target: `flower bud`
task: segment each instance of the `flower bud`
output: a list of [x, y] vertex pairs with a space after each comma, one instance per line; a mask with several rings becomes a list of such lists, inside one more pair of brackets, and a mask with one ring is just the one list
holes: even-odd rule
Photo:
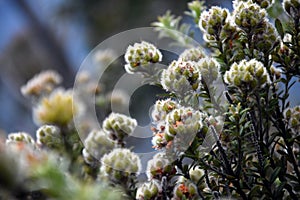
[[197, 190], [197, 186], [189, 180], [187, 179], [182, 176], [180, 176], [177, 181], [173, 191], [173, 196], [172, 200], [188, 199], [195, 200], [200, 198], [198, 193]]
[[164, 100], [160, 100], [156, 101], [155, 106], [154, 104], [153, 110], [151, 114], [152, 118], [154, 122], [164, 121], [166, 117], [167, 114], [173, 110], [180, 107], [180, 105], [175, 101], [171, 99], [166, 99]]
[[248, 90], [252, 91], [257, 89], [259, 88], [263, 88], [265, 85], [270, 83], [270, 79], [266, 69], [263, 64], [255, 59], [253, 59], [249, 61], [243, 60], [239, 63], [235, 63], [231, 66], [229, 71], [226, 71], [224, 78], [225, 83], [234, 86], [238, 88], [242, 91], [246, 91]]
[[161, 53], [154, 45], [144, 41], [140, 42], [142, 43], [136, 43], [132, 46], [130, 45], [127, 49], [125, 55], [125, 60], [127, 64], [125, 65], [125, 69], [127, 72], [132, 74], [138, 72], [142, 72], [142, 73], [150, 67], [152, 67], [148, 65], [151, 63], [156, 63], [161, 61], [162, 59], [162, 55]]
[[16, 133], [11, 133], [7, 136], [6, 143], [7, 145], [14, 144], [22, 143], [28, 145], [35, 146], [35, 142], [33, 138], [27, 133], [23, 132], [18, 132]]
[[108, 133], [107, 133], [102, 130], [94, 131], [96, 130], [92, 131], [91, 131], [88, 136], [85, 140], [84, 143], [85, 147], [82, 152], [85, 162], [89, 164], [93, 164], [95, 161], [95, 159], [99, 159], [106, 153], [107, 153], [112, 150], [115, 146], [115, 142], [109, 138], [109, 137]]
[[[270, 7], [274, 4], [274, 0], [252, 0], [252, 2], [258, 4], [261, 8], [265, 8], [266, 9]], [[236, 7], [238, 3], [244, 1], [242, 2], [246, 2], [249, 0], [236, 0], [234, 1], [233, 2], [234, 8]]]
[[200, 79], [200, 75], [197, 67], [197, 63], [196, 62], [188, 61], [187, 62], [180, 60], [176, 61], [174, 61], [170, 64], [168, 68], [163, 70], [161, 77], [161, 83], [164, 89], [177, 95], [180, 97], [185, 97], [186, 95], [193, 94], [199, 87]]
[[105, 132], [109, 133], [111, 139], [116, 140], [122, 141], [125, 137], [133, 133], [133, 132], [137, 125], [137, 121], [134, 119], [122, 114], [114, 113], [112, 113], [104, 120], [102, 125]]
[[176, 172], [175, 166], [173, 165], [169, 157], [164, 153], [158, 153], [154, 155], [154, 157], [150, 160], [148, 161], [147, 166], [147, 176], [149, 180], [154, 179], [156, 179], [161, 180], [163, 176], [167, 176], [175, 174]]
[[285, 109], [283, 114], [285, 119], [288, 123], [289, 127], [292, 129], [293, 133], [298, 134], [300, 131], [300, 106], [295, 106], [297, 107], [289, 108]]
[[284, 34], [283, 42], [287, 43], [291, 43], [292, 41], [292, 35], [288, 33]]
[[197, 65], [196, 65], [200, 73], [203, 80], [208, 85], [210, 84], [218, 78], [220, 74], [220, 64], [213, 58], [201, 58], [197, 63]]
[[132, 175], [137, 175], [140, 173], [141, 167], [141, 162], [139, 156], [127, 149], [121, 148], [117, 148], [115, 149], [109, 153], [104, 155], [101, 159], [101, 163], [102, 165], [100, 169], [100, 173], [111, 180], [112, 181], [116, 181], [118, 182], [123, 180], [123, 178], [127, 178]]
[[36, 75], [30, 80], [27, 83], [27, 84], [21, 87], [21, 91], [24, 96], [40, 97], [40, 96], [51, 93], [55, 87], [56, 86], [61, 83], [62, 79], [62, 77], [56, 72], [52, 70], [46, 70], [48, 71], [44, 71]]
[[249, 33], [258, 27], [265, 19], [267, 15], [266, 11], [259, 6], [258, 4], [254, 3], [250, 0], [246, 2], [241, 1], [235, 4], [234, 8], [235, 6], [233, 17], [235, 22], [237, 26], [246, 32]]
[[205, 54], [201, 48], [189, 48], [191, 49], [187, 49], [182, 53], [180, 54], [179, 59], [179, 60], [186, 61], [194, 61], [196, 62], [200, 60], [200, 59], [205, 57]]
[[62, 149], [64, 145], [60, 130], [58, 127], [51, 125], [43, 125], [36, 131], [37, 143], [38, 145], [45, 146], [51, 149], [58, 149], [56, 150]]
[[72, 121], [74, 115], [78, 114], [80, 109], [80, 106], [74, 102], [73, 101], [73, 95], [71, 90], [65, 91], [66, 90], [60, 88], [53, 91], [48, 97], [44, 97], [40, 100], [38, 104], [33, 110], [34, 120], [37, 125], [50, 124], [52, 124], [64, 126], [68, 124]]
[[266, 54], [270, 53], [270, 49], [271, 51], [274, 47], [274, 45], [279, 44], [279, 36], [276, 30], [272, 24], [270, 22], [266, 21], [262, 24], [262, 28], [254, 35], [253, 40], [254, 45], [256, 49]]
[[204, 176], [205, 173], [203, 169], [202, 170], [199, 166], [196, 166], [192, 167], [189, 171], [189, 175], [191, 180], [196, 184], [198, 183], [200, 179]]
[[213, 6], [207, 11], [202, 12], [201, 17], [200, 15], [199, 26], [202, 31], [203, 31], [204, 35], [204, 39], [209, 42], [211, 40], [215, 40], [220, 34], [222, 27], [225, 23], [227, 18], [228, 15], [229, 17], [229, 13], [227, 9], [224, 9], [219, 7]]
[[276, 79], [279, 79], [280, 78], [282, 74], [282, 70], [273, 66], [270, 67], [270, 72], [272, 76]]
[[183, 107], [181, 108], [175, 109], [167, 115], [166, 120], [166, 128], [164, 136], [168, 143], [167, 149], [172, 150], [176, 152], [180, 152], [185, 151], [194, 139], [194, 138], [199, 131], [206, 126], [204, 120], [206, 116], [205, 114], [194, 110], [190, 107]]
[[151, 180], [150, 182], [146, 182], [142, 184], [142, 185], [138, 187], [136, 194], [136, 199], [139, 200], [151, 200], [156, 198], [154, 197], [158, 197], [162, 191], [162, 187], [161, 187], [159, 182], [155, 180]]

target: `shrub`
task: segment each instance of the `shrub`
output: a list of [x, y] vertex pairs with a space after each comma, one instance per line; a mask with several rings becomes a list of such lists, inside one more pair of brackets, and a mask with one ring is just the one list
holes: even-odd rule
[[[60, 81], [60, 76], [53, 72], [37, 76], [21, 89], [24, 95], [31, 97], [37, 105], [32, 112], [37, 125], [42, 125], [37, 131], [37, 142], [28, 134], [23, 132], [9, 134], [6, 143], [0, 139], [0, 185], [0, 199], [137, 199], [142, 200], [231, 199], [300, 199], [300, 134], [300, 106], [291, 107], [289, 101], [290, 91], [300, 79], [300, 0], [284, 0], [281, 6], [286, 16], [285, 20], [267, 18], [269, 14], [278, 2], [270, 1], [234, 0], [233, 11], [214, 6], [206, 10], [202, 1], [195, 1], [188, 3], [189, 10], [185, 13], [193, 17], [196, 25], [203, 33], [203, 38], [206, 44], [206, 52], [202, 46], [193, 46], [190, 37], [179, 33], [191, 33], [190, 26], [180, 22], [181, 18], [173, 15], [169, 12], [159, 18], [153, 25], [161, 37], [168, 37], [185, 50], [165, 70], [155, 63], [164, 62], [164, 56], [157, 47], [146, 41], [130, 45], [125, 53], [125, 71], [130, 74], [139, 74], [167, 92], [167, 96], [156, 101], [151, 114], [153, 135], [152, 140], [153, 148], [158, 152], [147, 164], [147, 181], [137, 178], [142, 169], [140, 158], [126, 146], [126, 138], [132, 134], [137, 125], [137, 121], [125, 115], [113, 112], [104, 120], [99, 130], [90, 130], [87, 124], [81, 124], [82, 129], [89, 132], [83, 144], [79, 137], [80, 130], [75, 129], [72, 119], [86, 110], [81, 103], [73, 101], [70, 90], [55, 88]], [[217, 93], [220, 81], [225, 83], [225, 92]], [[89, 80], [88, 76], [84, 76], [85, 84]], [[85, 90], [92, 93], [96, 90]], [[222, 98], [228, 100], [223, 103]]]

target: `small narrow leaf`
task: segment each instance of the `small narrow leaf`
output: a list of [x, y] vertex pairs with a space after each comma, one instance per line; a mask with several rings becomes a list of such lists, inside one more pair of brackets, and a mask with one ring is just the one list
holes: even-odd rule
[[281, 21], [277, 18], [275, 21], [275, 26], [281, 38], [285, 37], [284, 36], [284, 32], [283, 27]]
[[276, 167], [272, 174], [270, 178], [270, 183], [273, 183], [275, 181], [279, 174], [281, 170], [281, 167], [277, 167], [277, 169]]

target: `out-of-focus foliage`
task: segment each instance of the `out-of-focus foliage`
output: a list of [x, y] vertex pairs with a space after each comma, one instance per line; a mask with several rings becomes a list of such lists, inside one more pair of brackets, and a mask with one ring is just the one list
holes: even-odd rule
[[[151, 114], [153, 135], [152, 140], [153, 148], [159, 152], [147, 163], [147, 181], [141, 181], [138, 177], [142, 170], [140, 157], [126, 146], [126, 140], [134, 131], [137, 126], [137, 121], [129, 116], [114, 112], [108, 115], [109, 111], [106, 106], [108, 91], [101, 90], [101, 86], [90, 79], [91, 74], [80, 74], [78, 79], [80, 87], [76, 90], [57, 88], [60, 81], [56, 73], [38, 75], [22, 89], [25, 96], [32, 100], [35, 122], [39, 127], [36, 133], [36, 142], [27, 132], [10, 133], [6, 139], [0, 137], [0, 199], [124, 199], [155, 200], [220, 199], [224, 198], [245, 199], [300, 199], [300, 183], [300, 138], [299, 134], [300, 120], [299, 106], [291, 107], [289, 101], [290, 91], [300, 79], [300, 4], [298, 0], [284, 0], [281, 6], [286, 20], [268, 18], [267, 6], [270, 13], [280, 6], [272, 1], [249, 1], [234, 0], [233, 11], [214, 6], [205, 10], [202, 2], [194, 1], [188, 4], [188, 15], [193, 17], [203, 35], [208, 51], [204, 52], [204, 47], [192, 45], [192, 39], [183, 33], [190, 35], [190, 28], [169, 12], [153, 24], [161, 36], [170, 38], [186, 49], [178, 58], [170, 63], [167, 69], [158, 68], [155, 64], [163, 61], [163, 54], [154, 45], [144, 41], [131, 45], [125, 53], [125, 70], [131, 74], [140, 74], [151, 83], [167, 91], [166, 97], [156, 101]], [[104, 115], [100, 130], [92, 130], [87, 119], [80, 121], [75, 128], [73, 119], [86, 112], [85, 103], [76, 101], [69, 96], [81, 89], [87, 97], [95, 95], [97, 100], [96, 113]], [[101, 52], [96, 57], [103, 62], [108, 59], [107, 52]], [[44, 77], [52, 77], [48, 86], [49, 80]], [[85, 136], [81, 142], [79, 136]], [[225, 86], [221, 87], [223, 81]]]

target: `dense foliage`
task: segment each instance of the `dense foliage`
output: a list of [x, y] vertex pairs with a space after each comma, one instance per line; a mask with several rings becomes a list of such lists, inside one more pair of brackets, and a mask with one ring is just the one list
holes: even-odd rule
[[[57, 87], [62, 78], [54, 71], [43, 72], [35, 77], [22, 87], [22, 93], [32, 100], [34, 121], [39, 127], [36, 133], [36, 140], [26, 133], [22, 132], [9, 134], [6, 139], [0, 140], [0, 199], [127, 199], [150, 200], [220, 199], [224, 198], [243, 199], [300, 199], [300, 106], [291, 107], [289, 100], [291, 88], [297, 86], [300, 76], [300, 0], [284, 0], [282, 4], [268, 0], [234, 0], [233, 11], [215, 6], [207, 9], [201, 1], [190, 1], [186, 14], [193, 17], [196, 25], [202, 32], [206, 47], [194, 46], [191, 26], [181, 22], [181, 18], [173, 15], [169, 11], [152, 24], [162, 37], [172, 38], [175, 44], [185, 48], [182, 54], [164, 69], [157, 65], [164, 60], [164, 54], [152, 44], [146, 41], [129, 46], [125, 54], [125, 71], [130, 74], [140, 74], [151, 84], [159, 86], [169, 94], [155, 102], [151, 115], [152, 119], [152, 144], [157, 153], [148, 161], [146, 170], [147, 180], [142, 182], [139, 176], [142, 169], [140, 157], [126, 146], [126, 138], [133, 133], [138, 121], [128, 116], [113, 112], [103, 120], [100, 130], [90, 130], [87, 124], [81, 124], [82, 130], [76, 130], [72, 119], [85, 111], [83, 104], [72, 99], [74, 91]], [[87, 91], [101, 97], [101, 90], [96, 83], [90, 82], [88, 74], [80, 74], [82, 87]], [[273, 13], [275, 7], [281, 7], [285, 15], [284, 20], [269, 18], [268, 13]], [[81, 142], [78, 131], [89, 130], [85, 140]]]

